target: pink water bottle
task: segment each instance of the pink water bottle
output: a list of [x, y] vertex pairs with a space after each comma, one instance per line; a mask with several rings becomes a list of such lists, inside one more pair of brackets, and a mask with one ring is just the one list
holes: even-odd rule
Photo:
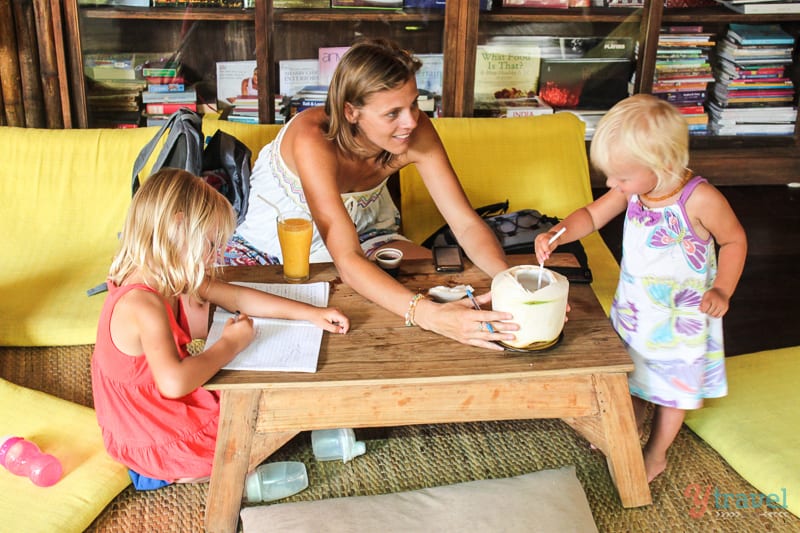
[[43, 487], [47, 487], [53, 485], [60, 480], [63, 470], [59, 459], [52, 455], [43, 453], [35, 443], [16, 436], [0, 437], [0, 465], [5, 466], [12, 474], [29, 477], [34, 484]]

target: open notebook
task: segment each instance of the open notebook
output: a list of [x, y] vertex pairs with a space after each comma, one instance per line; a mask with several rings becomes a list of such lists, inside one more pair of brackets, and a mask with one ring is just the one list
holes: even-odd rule
[[[302, 372], [316, 372], [317, 365], [323, 330], [307, 321], [290, 320], [267, 318], [253, 318], [256, 335], [254, 341], [223, 368], [234, 370], [252, 370]], [[329, 282], [317, 282], [308, 284], [286, 284], [236, 283], [240, 285], [251, 287], [280, 296], [322, 307], [327, 306], [329, 293]], [[210, 346], [219, 340], [225, 323], [232, 315], [223, 309], [217, 308], [205, 345]]]

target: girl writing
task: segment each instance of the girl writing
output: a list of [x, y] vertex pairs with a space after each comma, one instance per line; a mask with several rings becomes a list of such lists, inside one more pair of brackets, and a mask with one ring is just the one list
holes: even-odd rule
[[[218, 395], [201, 386], [255, 338], [251, 316], [306, 320], [330, 332], [346, 333], [350, 322], [338, 309], [316, 307], [218, 280], [215, 276], [215, 265], [219, 252], [235, 228], [235, 214], [229, 202], [217, 191], [193, 175], [182, 170], [165, 168], [151, 176], [135, 194], [121, 234], [121, 246], [111, 265], [108, 281], [109, 292], [100, 315], [96, 344], [91, 363], [94, 407], [108, 453], [129, 468], [136, 488], [156, 488], [172, 482], [200, 481], [210, 476], [216, 438], [219, 412]], [[211, 303], [238, 314], [226, 323], [220, 341], [196, 356], [189, 356], [187, 343], [207, 333], [209, 307]]]
[[[688, 126], [678, 110], [668, 103], [650, 95], [638, 94], [619, 102], [600, 121], [591, 143], [590, 156], [593, 165], [605, 174], [609, 191], [587, 206], [576, 211], [534, 241], [538, 260], [546, 260], [558, 244], [577, 240], [598, 229], [624, 211], [625, 217], [620, 279], [611, 312], [611, 322], [625, 344], [636, 368], [628, 379], [637, 422], [641, 433], [648, 403], [655, 404], [650, 434], [643, 451], [648, 482], [663, 472], [667, 464], [666, 452], [680, 429], [687, 409], [701, 408], [703, 399], [727, 395], [721, 318], [727, 312], [731, 298], [742, 273], [747, 247], [745, 232], [722, 193], [686, 167], [689, 157]], [[550, 246], [547, 240], [564, 227], [566, 232]]]

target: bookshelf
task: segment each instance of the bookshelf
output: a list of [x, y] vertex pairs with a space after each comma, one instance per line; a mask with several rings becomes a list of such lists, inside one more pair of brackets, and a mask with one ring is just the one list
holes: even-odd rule
[[[385, 10], [350, 8], [294, 9], [276, 8], [271, 0], [256, 0], [252, 9], [206, 8], [120, 8], [78, 5], [78, 0], [65, 2], [64, 15], [72, 88], [72, 109], [76, 126], [91, 126], [87, 110], [82, 55], [111, 47], [116, 51], [129, 51], [134, 44], [147, 43], [155, 51], [176, 49], [189, 27], [196, 27], [184, 47], [184, 56], [202, 82], [211, 82], [216, 61], [257, 60], [260, 85], [270, 90], [259, 92], [259, 122], [274, 122], [273, 95], [278, 85], [278, 63], [282, 60], [315, 58], [319, 47], [347, 45], [359, 35], [388, 37], [419, 53], [442, 53], [444, 57], [442, 112], [443, 116], [473, 116], [476, 50], [493, 37], [505, 35], [624, 35], [638, 42], [638, 58], [635, 64], [635, 92], [651, 92], [659, 30], [664, 25], [703, 25], [706, 31], [721, 32], [730, 22], [779, 23], [796, 37], [800, 31], [800, 14], [740, 14], [721, 6], [701, 8], [665, 8], [661, 2], [647, 0], [643, 7], [594, 7], [559, 9], [505, 8], [496, 0], [491, 11], [481, 11], [478, 0], [447, 0], [445, 10], [423, 9]], [[692, 137], [692, 168], [720, 185], [778, 184], [800, 180], [800, 135], [796, 128], [794, 136], [720, 137]], [[797, 87], [800, 82], [797, 53], [790, 70]], [[602, 177], [593, 175], [593, 185], [603, 187]]]
[[[221, 8], [157, 7], [145, 8], [79, 5], [78, 0], [67, 0], [63, 8], [67, 56], [71, 86], [71, 108], [74, 124], [78, 127], [93, 127], [98, 124], [93, 119], [87, 98], [89, 93], [84, 68], [84, 59], [88, 54], [109, 53], [160, 53], [181, 50], [182, 62], [192, 81], [198, 84], [199, 102], [210, 99], [216, 89], [214, 81], [217, 61], [258, 60], [259, 69], [265, 69], [263, 54], [258, 54], [257, 35], [263, 35], [266, 30], [262, 1], [252, 9]], [[259, 107], [268, 108], [270, 103], [265, 93]]]

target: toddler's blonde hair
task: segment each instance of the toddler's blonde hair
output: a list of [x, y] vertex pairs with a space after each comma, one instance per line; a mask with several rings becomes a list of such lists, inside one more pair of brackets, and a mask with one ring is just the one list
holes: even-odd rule
[[645, 94], [636, 94], [617, 103], [599, 122], [590, 146], [590, 158], [593, 165], [607, 175], [614, 167], [615, 158], [625, 158], [644, 165], [653, 171], [658, 181], [655, 189], [682, 181], [689, 159], [689, 141], [688, 124], [678, 110], [671, 104], [654, 96]]
[[167, 298], [183, 294], [202, 300], [198, 293], [207, 275], [212, 278], [216, 275], [215, 261], [218, 252], [226, 243], [235, 229], [235, 213], [229, 201], [211, 186], [187, 171], [165, 167], [148, 178], [134, 196], [126, 218], [120, 240], [120, 248], [111, 265], [109, 279], [118, 285], [137, 270], [151, 287]]

